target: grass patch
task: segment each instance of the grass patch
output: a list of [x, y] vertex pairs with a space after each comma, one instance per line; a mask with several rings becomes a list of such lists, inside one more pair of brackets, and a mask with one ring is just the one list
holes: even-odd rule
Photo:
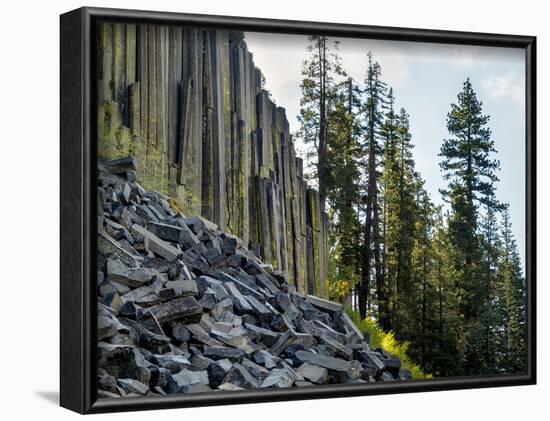
[[347, 305], [345, 311], [360, 330], [367, 333], [369, 338], [369, 346], [372, 348], [380, 348], [400, 358], [402, 367], [410, 371], [412, 375], [413, 379], [425, 379], [432, 378], [431, 374], [424, 373], [420, 367], [413, 362], [407, 354], [408, 344], [406, 341], [398, 341], [393, 332], [385, 332], [377, 325], [376, 321], [370, 318], [361, 319], [358, 312], [354, 311]]

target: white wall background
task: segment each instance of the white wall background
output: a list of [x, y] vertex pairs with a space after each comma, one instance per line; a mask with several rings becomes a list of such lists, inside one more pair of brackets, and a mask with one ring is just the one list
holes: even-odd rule
[[[59, 164], [58, 108], [59, 88], [59, 14], [84, 5], [78, 1], [62, 0], [49, 2], [15, 0], [3, 3], [0, 43], [0, 116], [0, 198], [0, 313], [0, 415], [4, 420], [19, 419], [62, 420], [76, 418], [74, 414], [57, 406], [58, 376], [58, 354]], [[550, 363], [548, 326], [550, 309], [543, 304], [550, 295], [545, 258], [550, 249], [546, 240], [550, 233], [545, 211], [548, 207], [547, 182], [549, 171], [543, 160], [549, 154], [550, 144], [545, 141], [545, 122], [550, 110], [545, 95], [549, 94], [550, 57], [549, 48], [550, 30], [544, 1], [495, 1], [464, 0], [452, 2], [415, 0], [365, 1], [278, 0], [274, 1], [214, 0], [149, 0], [89, 1], [85, 5], [274, 18], [470, 31], [538, 35], [539, 159], [539, 249], [538, 294], [539, 386], [276, 403], [105, 415], [118, 420], [154, 419], [161, 420], [188, 418], [196, 420], [219, 419], [226, 421], [247, 419], [270, 420], [299, 419], [332, 420], [355, 416], [364, 419], [389, 420], [508, 420], [541, 419], [548, 410]]]

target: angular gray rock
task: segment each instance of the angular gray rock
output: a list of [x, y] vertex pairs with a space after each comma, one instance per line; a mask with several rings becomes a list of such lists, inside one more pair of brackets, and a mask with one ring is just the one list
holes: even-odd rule
[[303, 376], [306, 380], [316, 384], [323, 384], [327, 382], [328, 376], [328, 372], [327, 368], [315, 365], [308, 363], [303, 363], [297, 370], [299, 374]]
[[[242, 390], [309, 386], [319, 384], [409, 380], [412, 374], [401, 367], [400, 360], [379, 349], [371, 350], [363, 334], [353, 323], [340, 304], [309, 295], [304, 297], [297, 292], [286, 274], [259, 260], [238, 237], [220, 231], [216, 225], [200, 217], [186, 217], [171, 207], [169, 198], [158, 193], [146, 191], [137, 184], [132, 173], [133, 159], [101, 165], [98, 179], [98, 269], [97, 280], [98, 302], [98, 396], [111, 398], [115, 397], [208, 392], [214, 390]], [[108, 173], [110, 168], [116, 169], [116, 173]]]
[[199, 321], [202, 314], [202, 307], [194, 297], [189, 296], [180, 298], [161, 304], [151, 307], [148, 311], [161, 323], [180, 321], [191, 322]]
[[224, 378], [223, 383], [230, 383], [244, 389], [256, 389], [260, 387], [260, 383], [258, 379], [254, 378], [241, 364], [235, 363], [228, 372]]

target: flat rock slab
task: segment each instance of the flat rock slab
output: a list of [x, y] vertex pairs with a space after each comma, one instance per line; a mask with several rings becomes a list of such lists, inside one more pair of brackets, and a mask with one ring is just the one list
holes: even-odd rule
[[233, 282], [224, 282], [224, 286], [226, 290], [231, 297], [233, 303], [235, 307], [239, 312], [244, 313], [253, 311], [252, 307]]
[[107, 259], [107, 279], [110, 281], [125, 285], [132, 288], [139, 287], [149, 283], [154, 278], [154, 273], [151, 269], [145, 268], [128, 268], [120, 259]]
[[328, 356], [301, 350], [298, 350], [294, 355], [297, 359], [303, 363], [310, 363], [310, 364], [326, 368], [330, 370], [345, 372], [349, 371], [351, 366], [350, 362], [345, 360]]
[[229, 347], [221, 346], [205, 346], [203, 351], [203, 355], [210, 358], [214, 360], [218, 360], [227, 359], [233, 362], [240, 362], [246, 353], [241, 349]]
[[231, 368], [224, 378], [223, 383], [230, 383], [238, 386], [245, 389], [256, 389], [260, 387], [260, 383], [258, 379], [254, 378], [243, 366], [237, 363]]
[[141, 226], [137, 224], [133, 224], [131, 228], [131, 233], [137, 238], [147, 242], [148, 244], [149, 250], [171, 262], [176, 260], [182, 256], [182, 252], [176, 248]]
[[306, 299], [307, 302], [320, 309], [327, 312], [332, 313], [338, 312], [343, 310], [343, 306], [342, 304], [327, 300], [312, 295], [308, 295]]
[[193, 297], [189, 296], [180, 298], [161, 304], [152, 307], [148, 310], [156, 319], [160, 324], [164, 323], [177, 321], [196, 322], [200, 320], [203, 310], [201, 304]]
[[299, 374], [303, 376], [307, 380], [316, 384], [323, 384], [327, 382], [328, 375], [328, 371], [326, 368], [308, 363], [303, 363], [297, 370]]
[[178, 373], [172, 376], [180, 387], [185, 388], [195, 385], [199, 384], [208, 385], [209, 383], [208, 375], [207, 371], [192, 371], [187, 369], [183, 369]]
[[164, 288], [159, 291], [159, 296], [164, 300], [177, 298], [182, 297], [190, 296], [194, 296], [198, 295], [198, 292], [196, 282], [193, 280], [177, 280], [175, 281], [169, 281], [164, 284]]
[[345, 311], [343, 311], [339, 317], [339, 319], [342, 323], [345, 326], [356, 335], [362, 341], [364, 340], [364, 336], [363, 334], [358, 328]]
[[270, 372], [268, 377], [263, 381], [260, 387], [263, 388], [280, 388], [289, 387], [293, 385], [295, 378], [292, 373], [285, 369], [275, 369]]

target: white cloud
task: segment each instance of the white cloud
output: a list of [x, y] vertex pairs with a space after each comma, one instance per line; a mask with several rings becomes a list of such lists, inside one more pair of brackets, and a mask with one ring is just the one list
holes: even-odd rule
[[519, 75], [515, 72], [511, 71], [503, 75], [494, 75], [482, 80], [482, 88], [487, 94], [495, 98], [507, 98], [512, 99], [522, 105], [524, 104], [525, 96], [524, 78]]

